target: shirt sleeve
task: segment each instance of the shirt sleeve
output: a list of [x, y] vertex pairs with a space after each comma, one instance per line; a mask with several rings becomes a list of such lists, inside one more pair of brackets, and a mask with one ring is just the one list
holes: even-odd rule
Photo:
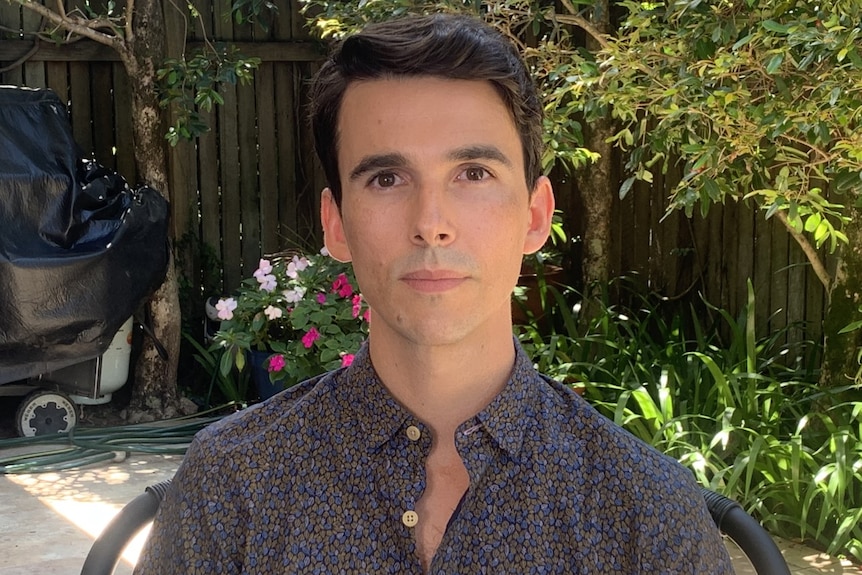
[[225, 482], [224, 463], [197, 438], [192, 443], [160, 506], [147, 542], [134, 571], [134, 575], [207, 574], [239, 574], [242, 566], [237, 559], [237, 526], [241, 513], [234, 498], [226, 496], [224, 486]]

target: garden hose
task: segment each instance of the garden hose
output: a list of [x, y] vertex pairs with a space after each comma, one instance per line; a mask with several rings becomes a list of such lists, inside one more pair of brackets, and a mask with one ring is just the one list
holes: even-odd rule
[[183, 455], [196, 433], [210, 424], [221, 419], [223, 415], [205, 416], [236, 406], [233, 402], [194, 415], [155, 423], [100, 428], [72, 429], [68, 434], [56, 434], [0, 440], [0, 451], [15, 447], [27, 447], [44, 444], [46, 449], [0, 458], [0, 474], [15, 474], [52, 472], [80, 467], [106, 461], [121, 462], [131, 453]]

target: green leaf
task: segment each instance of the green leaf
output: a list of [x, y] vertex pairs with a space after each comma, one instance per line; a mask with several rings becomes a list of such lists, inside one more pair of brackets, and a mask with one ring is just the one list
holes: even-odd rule
[[805, 223], [804, 227], [805, 231], [810, 233], [815, 231], [821, 223], [822, 217], [820, 213], [815, 212], [808, 217]]
[[762, 27], [769, 31], [780, 34], [787, 34], [790, 26], [781, 24], [773, 20], [769, 19], [770, 20], [766, 20], [762, 23]]
[[844, 334], [852, 332], [862, 328], [862, 320], [858, 321], [855, 321], [849, 324], [840, 330], [839, 329], [838, 334]]
[[636, 179], [633, 175], [624, 181], [620, 188], [619, 193], [619, 197], [621, 200], [625, 198], [631, 189]]
[[771, 75], [775, 73], [780, 67], [783, 62], [784, 58], [784, 53], [777, 53], [772, 56], [768, 61], [766, 67], [766, 72]]

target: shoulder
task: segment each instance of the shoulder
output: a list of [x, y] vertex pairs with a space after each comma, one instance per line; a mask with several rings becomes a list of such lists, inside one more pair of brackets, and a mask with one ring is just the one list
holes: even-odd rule
[[538, 401], [533, 403], [536, 407], [530, 418], [535, 429], [533, 435], [533, 449], [545, 449], [567, 468], [563, 471], [579, 476], [579, 480], [591, 485], [597, 494], [603, 494], [616, 500], [627, 500], [635, 509], [654, 504], [662, 506], [669, 500], [684, 504], [694, 497], [698, 506], [702, 501], [692, 473], [677, 461], [637, 438], [599, 413], [584, 399], [567, 387], [544, 376], [537, 376], [535, 382]]
[[203, 429], [197, 434], [187, 457], [192, 459], [194, 463], [205, 466], [248, 465], [257, 459], [266, 460], [268, 451], [287, 449], [303, 433], [307, 433], [315, 424], [325, 420], [338, 405], [332, 393], [336, 385], [336, 371], [303, 382], [268, 399], [224, 418]]
[[553, 446], [550, 451], [557, 454], [553, 461], [559, 473], [575, 486], [571, 498], [584, 522], [582, 527], [597, 540], [621, 538], [635, 544], [638, 568], [642, 572], [683, 573], [731, 573], [729, 559], [717, 529], [710, 516], [700, 489], [692, 473], [677, 461], [645, 443], [600, 414], [582, 398], [561, 384], [542, 376], [536, 382], [541, 413], [535, 414], [539, 440]]

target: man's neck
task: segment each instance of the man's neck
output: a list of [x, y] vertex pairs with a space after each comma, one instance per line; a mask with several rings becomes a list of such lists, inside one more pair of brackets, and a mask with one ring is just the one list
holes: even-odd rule
[[[489, 404], [505, 386], [514, 365], [515, 352], [509, 323], [508, 329], [485, 330], [486, 334], [476, 334], [467, 340], [454, 345], [424, 346], [405, 341], [397, 337], [387, 337], [390, 333], [375, 326], [369, 339], [371, 359], [383, 383], [398, 401], [430, 427], [435, 437], [452, 437], [456, 428]], [[486, 337], [488, 331], [494, 334]]]

